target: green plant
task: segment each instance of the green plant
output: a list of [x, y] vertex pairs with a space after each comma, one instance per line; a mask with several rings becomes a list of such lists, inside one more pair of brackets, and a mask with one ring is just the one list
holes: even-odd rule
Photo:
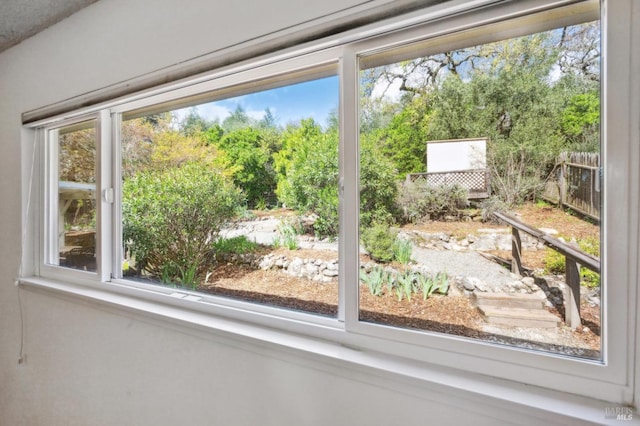
[[[566, 270], [566, 263], [565, 256], [552, 249], [547, 248], [544, 260], [543, 260], [545, 267], [544, 269], [545, 273], [558, 274], [563, 274]], [[583, 251], [594, 256], [599, 257], [600, 255], [600, 241], [594, 237], [588, 237], [578, 241], [578, 247]], [[599, 274], [581, 266], [580, 270], [581, 280], [581, 284], [590, 287], [595, 287], [600, 285], [600, 274]]]
[[415, 273], [415, 280], [417, 284], [418, 290], [422, 292], [423, 300], [425, 300], [435, 292], [445, 294], [448, 292], [449, 286], [448, 277], [446, 273], [442, 273], [438, 272], [435, 277], [428, 276], [420, 273]]
[[397, 201], [399, 207], [402, 212], [402, 221], [415, 223], [425, 220], [435, 220], [444, 218], [446, 216], [459, 216], [460, 210], [467, 206], [467, 190], [458, 185], [450, 185], [430, 186], [424, 178], [419, 178], [414, 181], [409, 181], [405, 182], [401, 185]]
[[495, 196], [491, 196], [480, 203], [482, 222], [498, 223], [498, 219], [494, 215], [494, 213], [506, 213], [509, 208], [507, 204], [501, 199]]
[[411, 301], [411, 295], [413, 292], [413, 288], [415, 276], [413, 272], [409, 271], [405, 271], [397, 276], [397, 285], [395, 290], [399, 301], [401, 301], [404, 295], [408, 301]]
[[290, 250], [297, 250], [299, 246], [297, 237], [298, 231], [292, 223], [288, 222], [282, 222], [278, 227], [280, 235], [275, 238], [273, 244], [276, 247], [285, 247]]
[[197, 163], [190, 163], [179, 167], [172, 167], [164, 170], [140, 172], [124, 181], [122, 206], [123, 222], [123, 237], [126, 249], [135, 262], [138, 271], [144, 270], [166, 282], [177, 282], [187, 287], [195, 288], [197, 276], [205, 270], [213, 242], [222, 226], [239, 212], [243, 200], [240, 192], [217, 170]]
[[362, 231], [361, 238], [366, 251], [371, 257], [373, 259], [380, 262], [389, 262], [393, 260], [394, 256], [393, 246], [396, 239], [396, 233], [391, 230], [386, 224], [375, 224], [374, 225]]
[[441, 294], [447, 294], [447, 293], [449, 289], [449, 278], [446, 272], [438, 272], [434, 278], [435, 284], [436, 289], [434, 290]]
[[249, 240], [246, 236], [243, 235], [226, 239], [224, 238], [220, 238], [215, 241], [212, 246], [214, 252], [224, 254], [237, 254], [250, 253], [256, 251], [259, 246], [256, 242]]
[[404, 264], [408, 264], [411, 260], [412, 251], [413, 247], [411, 241], [407, 240], [401, 239], [396, 238], [392, 247], [394, 260], [400, 263]]
[[369, 273], [363, 272], [360, 277], [362, 281], [366, 284], [371, 294], [375, 296], [381, 296], [384, 288], [384, 283], [389, 279], [389, 275], [386, 273], [382, 267], [376, 266]]

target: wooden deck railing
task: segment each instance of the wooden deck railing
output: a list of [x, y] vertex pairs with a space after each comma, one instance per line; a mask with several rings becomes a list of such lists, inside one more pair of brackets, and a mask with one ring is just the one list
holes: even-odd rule
[[567, 289], [564, 293], [565, 323], [574, 329], [581, 324], [580, 313], [580, 266], [585, 267], [597, 273], [601, 272], [601, 264], [600, 259], [549, 235], [510, 216], [502, 213], [494, 213], [494, 216], [512, 227], [512, 257], [511, 268], [512, 272], [522, 275], [523, 270], [520, 231], [525, 232], [552, 249], [565, 256], [566, 276]]
[[433, 186], [459, 185], [467, 190], [469, 199], [482, 199], [490, 197], [490, 174], [488, 169], [475, 169], [471, 170], [464, 170], [441, 172], [411, 173], [406, 176], [407, 181], [414, 181], [418, 179], [425, 179], [428, 185]]

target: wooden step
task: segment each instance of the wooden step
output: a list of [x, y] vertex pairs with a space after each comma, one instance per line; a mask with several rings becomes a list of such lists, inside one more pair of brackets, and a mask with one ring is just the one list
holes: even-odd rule
[[543, 295], [539, 294], [486, 293], [474, 292], [472, 296], [473, 301], [477, 307], [484, 306], [492, 307], [515, 308], [538, 310], [544, 310], [545, 306], [545, 299]]
[[497, 307], [493, 306], [478, 306], [478, 310], [486, 321], [491, 324], [512, 326], [517, 327], [540, 328], [552, 328], [557, 327], [562, 323], [559, 318], [545, 310]]

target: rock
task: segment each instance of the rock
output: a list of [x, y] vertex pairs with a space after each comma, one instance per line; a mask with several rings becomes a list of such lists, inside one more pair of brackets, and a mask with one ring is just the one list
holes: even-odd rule
[[290, 263], [287, 269], [287, 271], [290, 275], [299, 276], [302, 274], [302, 268], [304, 264], [302, 259], [295, 257]]
[[329, 270], [334, 271], [338, 271], [338, 263], [335, 261], [333, 261], [326, 264], [326, 269]]
[[462, 285], [465, 290], [470, 291], [474, 291], [476, 288], [481, 291], [485, 291], [486, 293], [486, 287], [483, 282], [479, 279], [475, 277], [464, 277], [462, 280]]
[[590, 328], [585, 326], [585, 327], [582, 328], [582, 332], [585, 333], [589, 333], [591, 331]]
[[311, 279], [312, 278], [318, 274], [319, 270], [319, 268], [312, 263], [306, 263], [302, 268], [301, 272], [303, 276], [304, 276]]
[[274, 266], [275, 262], [273, 258], [268, 256], [266, 256], [260, 261], [259, 266], [259, 268], [265, 270], [271, 269]]
[[336, 269], [337, 270], [328, 269], [328, 268], [323, 271], [322, 270], [322, 275], [323, 275], [327, 277], [336, 277], [339, 275], [339, 271]]

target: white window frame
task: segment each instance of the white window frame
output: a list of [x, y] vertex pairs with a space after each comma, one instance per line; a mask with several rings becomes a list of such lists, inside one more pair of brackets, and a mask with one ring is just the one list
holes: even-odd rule
[[[37, 255], [31, 257], [34, 278], [23, 277], [22, 283], [61, 289], [67, 283], [90, 289], [84, 292], [98, 298], [96, 290], [114, 295], [123, 305], [126, 298], [141, 300], [160, 310], [165, 306], [205, 313], [213, 317], [276, 329], [298, 337], [323, 340], [378, 355], [380, 360], [390, 357], [401, 361], [419, 376], [418, 370], [430, 367], [467, 374], [480, 373], [496, 378], [626, 404], [633, 401], [634, 336], [635, 288], [638, 235], [630, 232], [638, 221], [638, 212], [629, 207], [638, 201], [637, 165], [630, 160], [639, 156], [629, 134], [632, 118], [624, 110], [630, 103], [629, 59], [608, 55], [629, 37], [630, 28], [608, 23], [625, 12], [623, 8], [614, 8], [617, 15], [613, 18], [606, 12], [611, 5], [603, 0], [601, 20], [603, 29], [602, 116], [603, 152], [606, 176], [602, 229], [606, 236], [602, 256], [605, 283], [625, 283], [621, 285], [605, 284], [602, 295], [603, 305], [617, 308], [602, 310], [602, 362], [531, 351], [448, 335], [413, 331], [362, 322], [358, 320], [358, 117], [359, 59], [376, 52], [428, 36], [433, 37], [575, 3], [571, 0], [528, 0], [501, 4], [488, 0], [475, 0], [470, 2], [454, 1], [326, 39], [173, 83], [30, 124], [29, 128], [49, 130], [93, 118], [98, 120], [96, 196], [97, 206], [97, 274], [49, 265], [46, 261], [45, 229], [50, 216], [52, 188], [47, 185], [51, 177], [47, 167], [46, 136], [38, 146], [35, 178], [41, 181], [36, 195], [41, 219], [31, 230]], [[118, 240], [106, 237], [121, 232], [119, 212], [104, 194], [114, 189], [115, 205], [119, 204], [119, 127], [123, 113], [244, 83], [325, 66], [336, 62], [340, 83], [340, 245], [339, 312], [337, 318], [328, 318], [198, 293], [136, 283], [112, 277], [119, 268]]]

